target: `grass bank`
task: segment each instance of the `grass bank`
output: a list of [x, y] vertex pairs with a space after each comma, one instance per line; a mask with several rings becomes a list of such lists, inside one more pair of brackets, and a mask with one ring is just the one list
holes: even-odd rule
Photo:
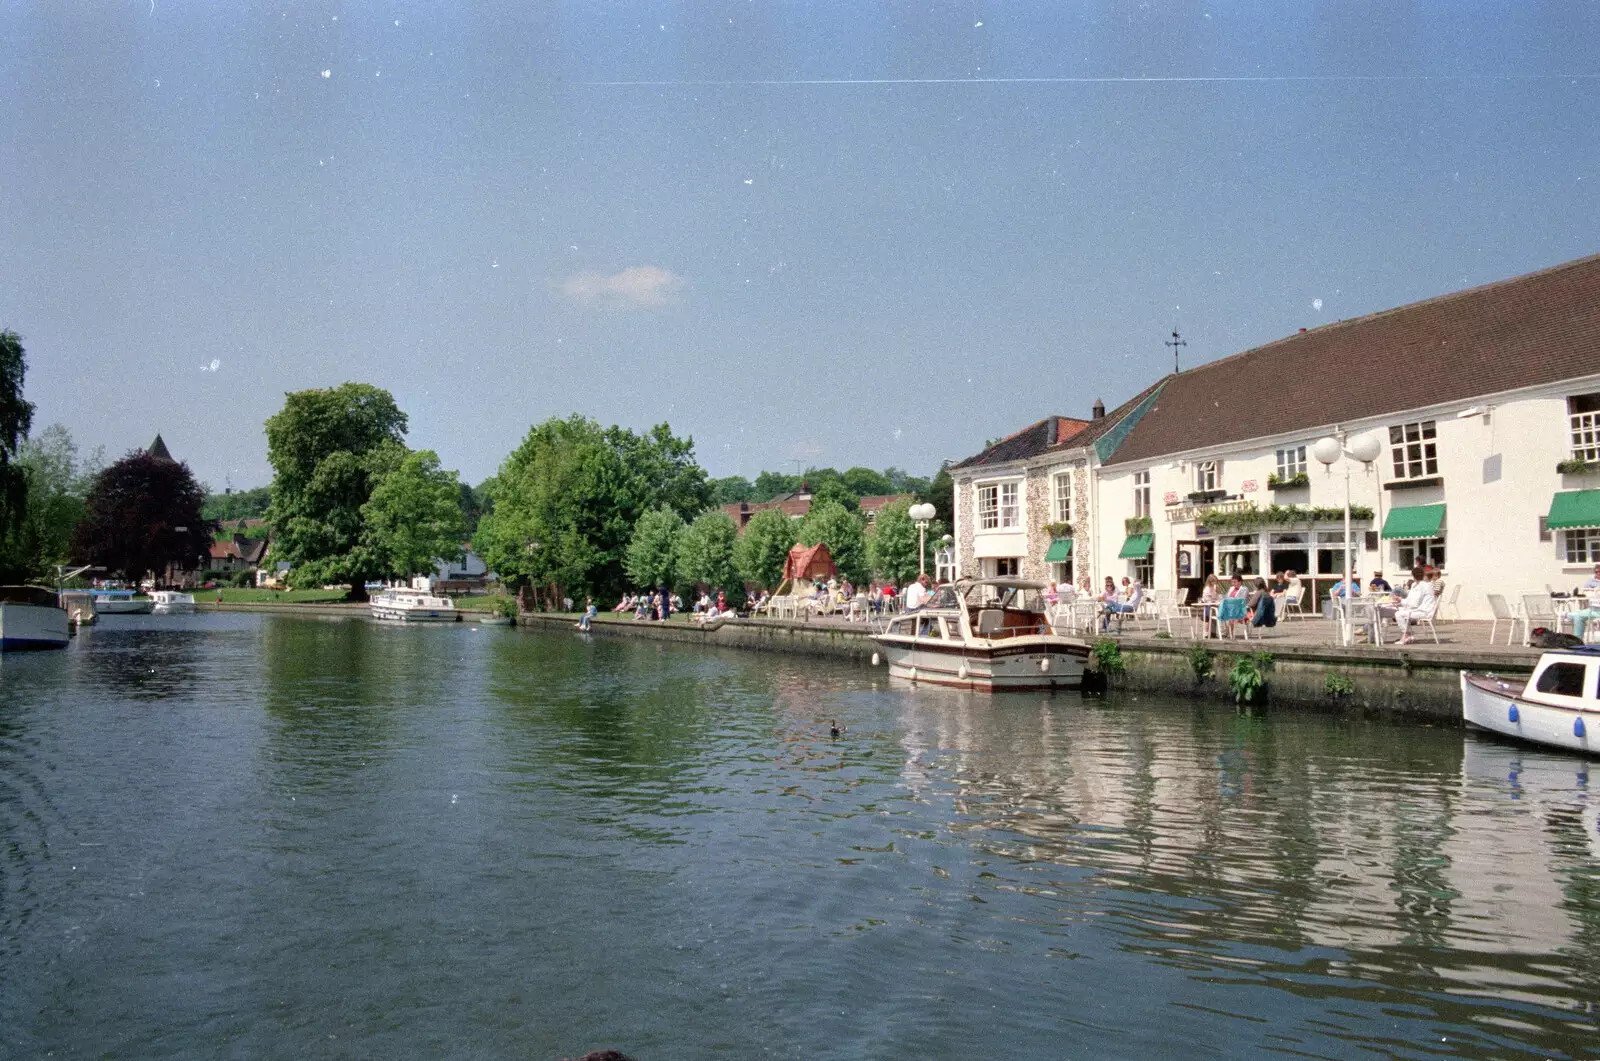
[[345, 590], [279, 590], [223, 587], [219, 589], [193, 590], [197, 602], [218, 602], [229, 604], [251, 604], [268, 603], [287, 604], [332, 603], [344, 601], [347, 595]]

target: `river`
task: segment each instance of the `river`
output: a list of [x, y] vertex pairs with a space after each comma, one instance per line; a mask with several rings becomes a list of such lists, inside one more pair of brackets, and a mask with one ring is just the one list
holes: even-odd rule
[[879, 670], [808, 659], [504, 628], [393, 629], [358, 620], [208, 613], [189, 617], [108, 617], [65, 651], [0, 660], [0, 1054], [12, 1057], [561, 1058], [612, 1045], [643, 1061], [704, 1058], [1538, 1058], [1600, 1056], [1600, 842], [1587, 762], [1462, 733], [1285, 712], [1250, 716], [1176, 699], [983, 696], [900, 686]]

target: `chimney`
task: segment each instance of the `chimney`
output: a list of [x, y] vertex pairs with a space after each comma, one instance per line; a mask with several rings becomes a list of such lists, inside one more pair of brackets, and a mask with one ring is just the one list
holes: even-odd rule
[[1100, 419], [1104, 417], [1106, 412], [1103, 400], [1097, 398], [1092, 407], [1092, 419]]
[[1048, 419], [1047, 440], [1049, 445], [1055, 444], [1060, 438], [1060, 415], [1051, 415]]

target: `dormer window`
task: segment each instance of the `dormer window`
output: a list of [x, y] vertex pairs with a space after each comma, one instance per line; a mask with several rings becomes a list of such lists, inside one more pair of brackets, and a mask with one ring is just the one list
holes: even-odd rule
[[1600, 394], [1573, 395], [1567, 399], [1571, 442], [1571, 458], [1591, 462], [1600, 462]]

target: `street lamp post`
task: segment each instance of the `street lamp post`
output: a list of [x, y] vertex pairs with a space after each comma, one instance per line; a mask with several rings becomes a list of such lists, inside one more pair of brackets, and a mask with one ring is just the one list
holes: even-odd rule
[[[1321, 438], [1313, 445], [1313, 455], [1331, 473], [1334, 464], [1344, 458], [1345, 497], [1344, 504], [1344, 581], [1346, 602], [1353, 586], [1351, 491], [1351, 460], [1360, 461], [1368, 472], [1381, 452], [1382, 444], [1376, 436], [1367, 435], [1351, 440], [1346, 432], [1341, 430], [1335, 435]], [[1353, 625], [1342, 622], [1341, 643], [1347, 646], [1353, 643]]]
[[919, 532], [919, 575], [925, 574], [925, 541], [926, 531], [931, 521], [935, 518], [936, 510], [934, 505], [924, 502], [910, 507], [908, 514], [916, 524]]

